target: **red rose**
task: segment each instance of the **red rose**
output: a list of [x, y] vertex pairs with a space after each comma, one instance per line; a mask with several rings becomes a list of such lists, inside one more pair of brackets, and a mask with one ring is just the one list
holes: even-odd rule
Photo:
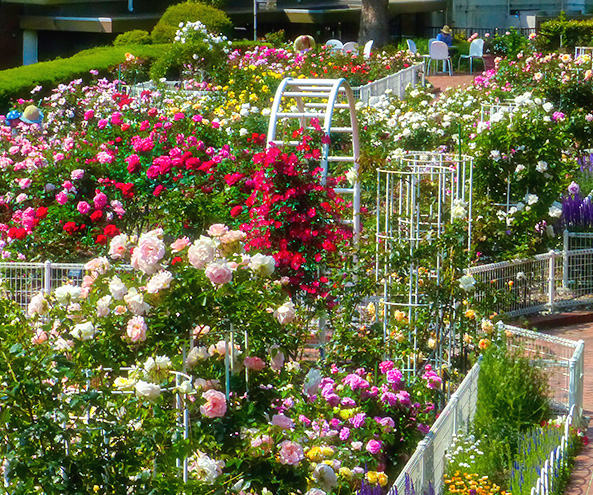
[[96, 244], [103, 245], [107, 244], [107, 237], [101, 234], [99, 234], [96, 239], [95, 242]]
[[102, 218], [103, 214], [104, 213], [100, 210], [95, 210], [90, 216], [90, 218], [92, 222], [96, 222], [100, 220]]
[[73, 235], [78, 229], [78, 228], [75, 222], [69, 221], [64, 224], [63, 229], [68, 235]]
[[25, 238], [27, 236], [27, 232], [24, 228], [11, 227], [8, 232], [9, 237], [13, 239], [21, 240]]
[[48, 208], [46, 207], [39, 207], [36, 211], [36, 216], [38, 219], [42, 219], [46, 217], [48, 212]]
[[161, 184], [155, 188], [153, 192], [153, 196], [158, 197], [166, 188]]
[[234, 218], [238, 216], [242, 211], [243, 210], [243, 206], [242, 205], [238, 205], [238, 206], [233, 207], [230, 212], [232, 218]]
[[114, 237], [119, 234], [120, 234], [120, 230], [114, 225], [112, 224], [108, 224], [104, 229], [104, 235], [110, 238]]

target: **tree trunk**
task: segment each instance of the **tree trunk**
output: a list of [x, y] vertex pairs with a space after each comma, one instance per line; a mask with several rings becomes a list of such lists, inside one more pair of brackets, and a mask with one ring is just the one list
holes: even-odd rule
[[361, 14], [358, 45], [364, 45], [368, 40], [373, 40], [373, 46], [378, 47], [383, 46], [388, 44], [390, 40], [389, 33], [389, 9], [388, 11], [389, 0], [362, 0]]

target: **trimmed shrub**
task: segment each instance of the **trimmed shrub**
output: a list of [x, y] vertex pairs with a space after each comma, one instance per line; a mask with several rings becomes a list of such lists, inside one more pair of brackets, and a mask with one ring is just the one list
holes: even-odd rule
[[151, 34], [154, 43], [172, 43], [180, 23], [189, 21], [194, 22], [199, 21], [203, 23], [209, 31], [217, 34], [221, 33], [228, 37], [232, 36], [233, 28], [233, 24], [227, 15], [222, 11], [212, 6], [201, 3], [182, 3], [169, 6], [154, 28]]
[[144, 45], [151, 44], [152, 40], [148, 31], [140, 30], [132, 30], [121, 34], [117, 36], [113, 43], [114, 46], [139, 45]]
[[[126, 53], [131, 53], [138, 57], [149, 60], [153, 60], [159, 57], [165, 50], [167, 46], [159, 45], [128, 45], [130, 46], [106, 47], [101, 47], [83, 51], [72, 57], [34, 64], [6, 70], [0, 72], [0, 111], [4, 112], [9, 109], [11, 100], [17, 98], [31, 99], [31, 89], [39, 85], [49, 91], [60, 84], [78, 78], [85, 80], [90, 80], [92, 76], [89, 71], [94, 70], [99, 71], [99, 75], [107, 75], [110, 69], [124, 63], [126, 59]], [[36, 96], [41, 97], [45, 95], [43, 91]]]
[[555, 51], [561, 46], [572, 50], [576, 46], [590, 46], [593, 41], [593, 20], [567, 20], [562, 17], [558, 17], [560, 18], [542, 23], [536, 39], [536, 45], [539, 50], [546, 51]]

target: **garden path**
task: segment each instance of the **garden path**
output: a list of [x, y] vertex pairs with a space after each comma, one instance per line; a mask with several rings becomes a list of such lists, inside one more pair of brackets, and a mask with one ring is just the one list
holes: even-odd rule
[[457, 87], [459, 86], [464, 87], [471, 85], [475, 76], [481, 74], [477, 72], [472, 75], [465, 73], [456, 73], [452, 76], [446, 75], [435, 75], [429, 76], [425, 79], [429, 82], [434, 86], [436, 95], [440, 92], [448, 87], [454, 86]]
[[[544, 331], [549, 334], [574, 340], [584, 340], [585, 344], [584, 365], [584, 391], [583, 396], [584, 410], [584, 414], [590, 418], [593, 418], [593, 322], [582, 322], [558, 327]], [[569, 483], [563, 495], [593, 495], [593, 427], [590, 422], [587, 431], [587, 435], [590, 443], [586, 445], [575, 460], [575, 466]]]

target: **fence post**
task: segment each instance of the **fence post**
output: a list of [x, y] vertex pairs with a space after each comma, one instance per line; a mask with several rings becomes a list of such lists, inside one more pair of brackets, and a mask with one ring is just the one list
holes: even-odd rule
[[563, 233], [563, 281], [562, 285], [565, 290], [568, 286], [568, 282], [569, 262], [568, 256], [569, 246], [569, 233], [566, 228]]
[[46, 260], [44, 264], [43, 288], [45, 294], [50, 294], [52, 286], [51, 281], [51, 261], [47, 260]]
[[421, 486], [417, 488], [417, 493], [426, 493], [431, 482], [434, 486], [434, 447], [432, 439], [432, 434], [430, 431], [425, 438], [418, 445], [423, 447], [422, 466], [422, 471]]
[[548, 280], [548, 302], [550, 312], [554, 311], [555, 291], [555, 264], [556, 253], [551, 249], [549, 253], [550, 256], [548, 266], [549, 275]]

